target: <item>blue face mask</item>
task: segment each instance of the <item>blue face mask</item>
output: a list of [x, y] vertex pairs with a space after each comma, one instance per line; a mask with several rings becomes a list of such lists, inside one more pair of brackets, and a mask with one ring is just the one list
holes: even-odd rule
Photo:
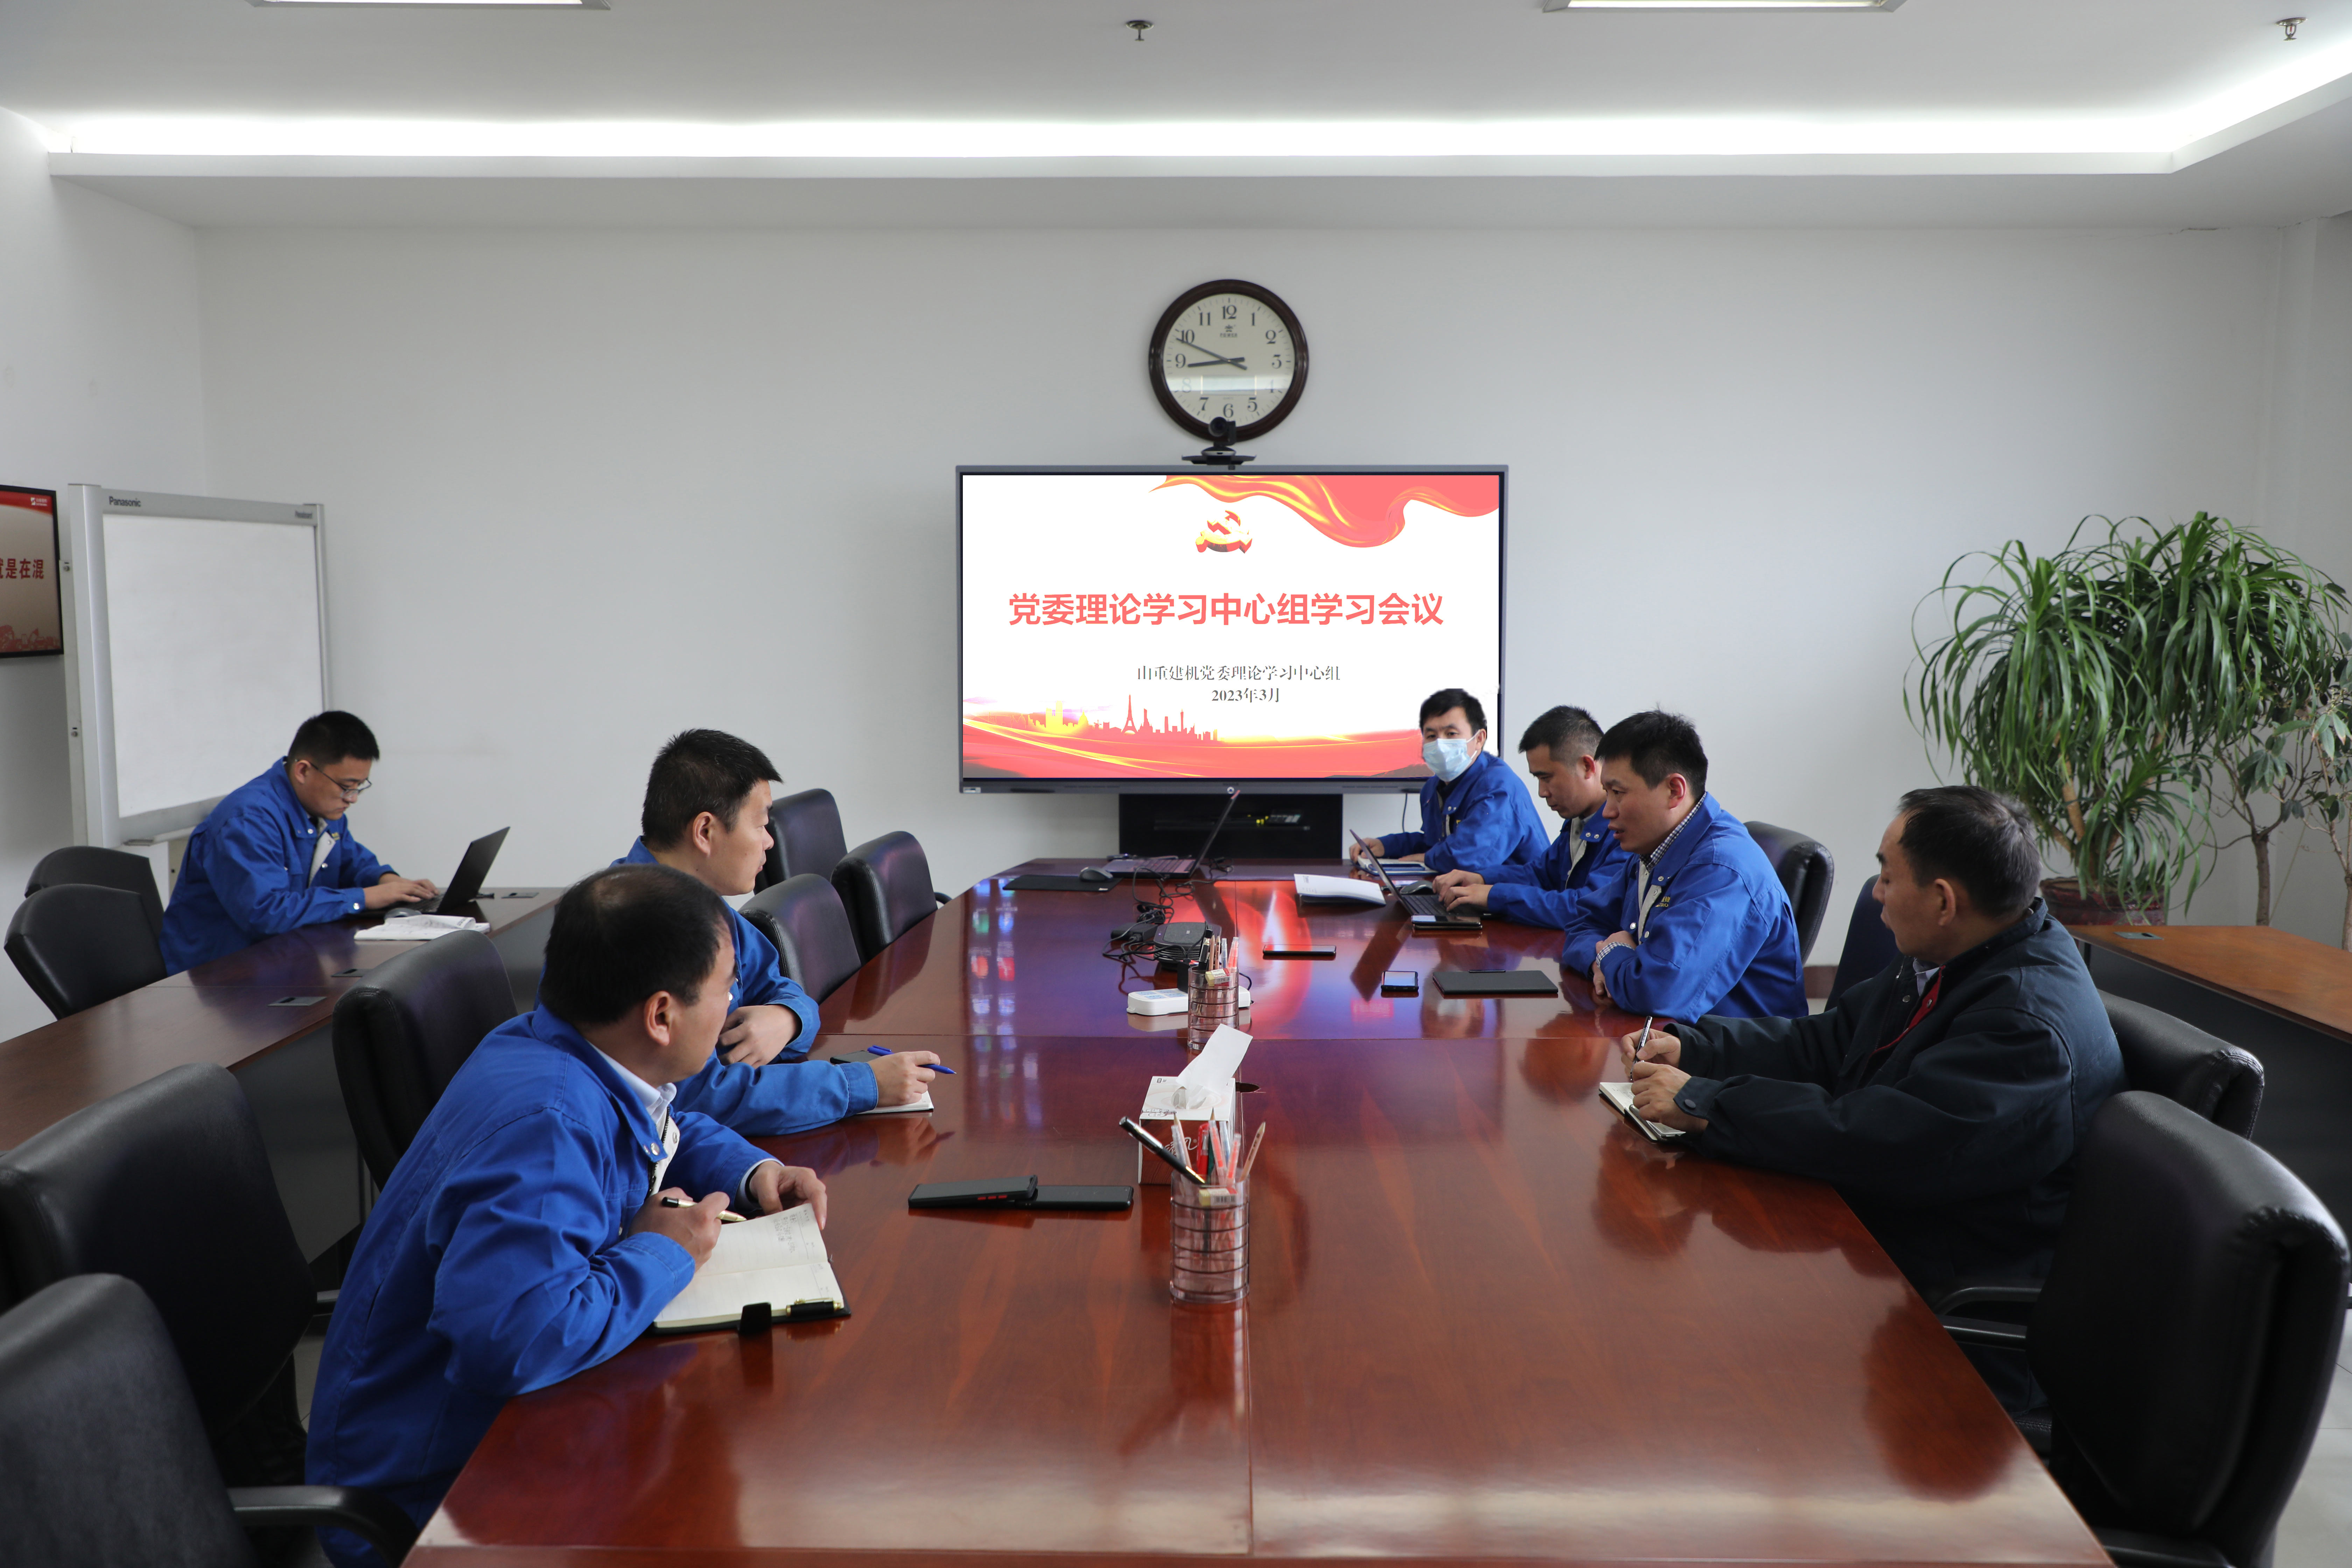
[[1458, 738], [1424, 741], [1422, 752], [1423, 763], [1444, 782], [1450, 784], [1459, 778], [1469, 767], [1473, 759], [1470, 740]]

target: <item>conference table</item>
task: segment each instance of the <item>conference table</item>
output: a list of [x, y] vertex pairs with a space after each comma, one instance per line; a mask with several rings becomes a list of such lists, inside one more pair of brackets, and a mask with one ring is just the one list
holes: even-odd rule
[[[330, 1026], [335, 1002], [375, 967], [415, 947], [413, 942], [359, 940], [359, 933], [393, 917], [373, 914], [292, 930], [0, 1043], [0, 1148], [11, 1147], [80, 1109], [188, 1062], [209, 1062], [235, 1071], [256, 1112], [279, 1191], [305, 1257], [319, 1260], [359, 1226], [372, 1194], [342, 1104], [332, 1060]], [[546, 932], [561, 889], [487, 889], [477, 901], [446, 911], [483, 921], [506, 965], [519, 1008], [532, 1005]]]
[[[929, 1048], [957, 1071], [933, 1083], [933, 1112], [869, 1116], [764, 1145], [829, 1183], [828, 1245], [853, 1315], [838, 1321], [643, 1340], [595, 1369], [508, 1403], [409, 1558], [420, 1566], [1003, 1563], [1161, 1560], [2099, 1564], [2107, 1560], [1953, 1343], [1833, 1190], [1808, 1181], [1718, 1164], [1646, 1140], [1596, 1095], [1631, 1017], [1600, 1006], [1572, 975], [1542, 998], [1446, 999], [1427, 984], [1437, 969], [1537, 967], [1556, 977], [1557, 934], [1493, 921], [1468, 936], [1414, 936], [1396, 909], [1300, 907], [1285, 867], [1242, 864], [1228, 879], [1171, 889], [1171, 919], [1206, 919], [1231, 936], [1254, 986], [1240, 1122], [1266, 1131], [1252, 1184], [1252, 1291], [1233, 1307], [1171, 1302], [1167, 1190], [1144, 1184], [1125, 1214], [908, 1211], [918, 1182], [1034, 1175], [1047, 1183], [1134, 1183], [1139, 1152], [1113, 1125], [1189, 1056], [1184, 1021], [1129, 1016], [1122, 997], [1155, 977], [1102, 955], [1110, 929], [1135, 918], [1134, 885], [1102, 893], [1014, 891], [989, 878], [912, 929], [824, 1001], [817, 1056]], [[1332, 944], [1331, 960], [1263, 960], [1266, 940]], [[1422, 997], [1382, 997], [1386, 969], [1421, 970]]]

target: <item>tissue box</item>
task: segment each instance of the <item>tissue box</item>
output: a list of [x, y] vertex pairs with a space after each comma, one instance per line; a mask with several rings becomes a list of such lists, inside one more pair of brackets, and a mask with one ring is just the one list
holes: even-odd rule
[[[1202, 1124], [1213, 1119], [1239, 1131], [1239, 1097], [1233, 1080], [1223, 1080], [1202, 1094], [1207, 1102], [1178, 1109], [1172, 1105], [1170, 1092], [1179, 1081], [1173, 1077], [1153, 1077], [1142, 1109], [1135, 1118], [1144, 1130], [1164, 1144], [1173, 1147], [1171, 1140], [1171, 1125], [1181, 1118], [1190, 1138], [1197, 1141]], [[1167, 1185], [1178, 1178], [1167, 1164], [1139, 1147], [1137, 1181], [1139, 1185]]]

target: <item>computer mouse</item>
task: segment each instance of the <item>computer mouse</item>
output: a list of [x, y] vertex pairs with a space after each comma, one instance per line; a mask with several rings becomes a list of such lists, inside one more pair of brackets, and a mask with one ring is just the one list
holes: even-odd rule
[[1087, 867], [1081, 869], [1077, 874], [1080, 880], [1090, 885], [1109, 886], [1115, 879], [1108, 872], [1098, 867]]

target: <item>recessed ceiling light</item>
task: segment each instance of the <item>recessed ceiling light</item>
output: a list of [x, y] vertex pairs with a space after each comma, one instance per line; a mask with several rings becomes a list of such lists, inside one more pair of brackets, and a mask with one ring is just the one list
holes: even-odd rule
[[248, 0], [256, 7], [277, 8], [330, 6], [512, 8], [546, 8], [609, 9], [608, 0]]
[[1848, 10], [1889, 11], [1898, 7], [1904, 0], [1543, 0], [1543, 11], [1551, 12], [1577, 9], [1696, 10]]

